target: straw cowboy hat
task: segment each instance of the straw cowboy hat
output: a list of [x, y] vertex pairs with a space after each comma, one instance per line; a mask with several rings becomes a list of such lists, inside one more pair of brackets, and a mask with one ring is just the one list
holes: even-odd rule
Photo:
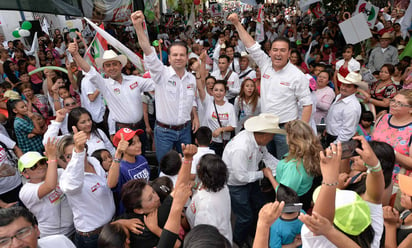
[[367, 90], [368, 88], [368, 84], [362, 81], [362, 76], [358, 73], [354, 72], [350, 72], [346, 77], [343, 77], [339, 72], [338, 75], [338, 80], [343, 83], [346, 84], [353, 84], [361, 88], [362, 89]]
[[122, 65], [123, 68], [127, 63], [127, 57], [124, 55], [118, 55], [112, 50], [106, 50], [104, 53], [102, 58], [97, 58], [96, 61], [96, 65], [101, 68], [103, 68], [103, 64], [108, 61], [119, 61]]
[[286, 134], [285, 130], [280, 128], [279, 125], [279, 117], [275, 115], [266, 113], [263, 113], [259, 115], [254, 117], [249, 118], [245, 121], [244, 126], [247, 131], [254, 132], [270, 133], [281, 134]]
[[380, 38], [381, 39], [387, 39], [392, 40], [393, 38], [393, 36], [389, 33], [387, 32], [383, 34]]

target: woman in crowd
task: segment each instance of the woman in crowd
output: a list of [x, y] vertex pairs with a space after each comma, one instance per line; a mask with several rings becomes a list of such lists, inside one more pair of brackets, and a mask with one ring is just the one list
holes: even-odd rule
[[82, 248], [97, 248], [97, 240], [102, 227], [111, 220], [115, 212], [115, 206], [112, 193], [110, 189], [107, 185], [105, 173], [100, 164], [95, 158], [88, 157], [86, 153], [86, 143], [89, 136], [83, 131], [79, 131], [74, 126], [73, 131], [74, 135], [67, 135], [60, 139], [57, 146], [58, 152], [58, 157], [68, 164], [60, 178], [60, 188], [66, 195], [74, 217], [74, 224], [76, 231], [74, 240], [77, 247]]
[[[227, 90], [226, 81], [222, 80], [217, 80], [213, 87], [213, 99], [209, 100], [205, 97], [207, 93], [205, 91], [204, 84], [198, 81], [202, 81], [205, 79], [197, 79], [198, 85], [199, 96], [202, 102], [203, 108], [204, 106], [206, 116], [205, 120], [205, 124], [212, 130], [212, 139], [211, 148], [215, 150], [216, 154], [220, 156], [222, 155], [225, 144], [230, 138], [231, 133], [237, 125], [235, 110], [233, 105], [228, 102], [225, 98], [226, 92]], [[200, 75], [195, 77], [200, 77]]]
[[377, 120], [376, 126], [374, 131], [372, 134], [372, 140], [380, 141], [388, 143], [394, 148], [396, 156], [396, 161], [393, 173], [393, 179], [395, 183], [393, 192], [397, 192], [397, 174], [403, 174], [410, 175], [412, 168], [411, 145], [410, 147], [412, 130], [412, 90], [402, 90], [389, 101], [389, 113], [385, 115], [380, 119]]
[[303, 62], [302, 56], [298, 49], [292, 49], [289, 58], [290, 58], [290, 62], [297, 67], [304, 73], [308, 73], [309, 71], [308, 67], [307, 67], [306, 63]]
[[238, 119], [236, 130], [236, 134], [243, 129], [243, 124], [249, 117], [257, 115], [260, 113], [260, 99], [258, 91], [255, 83], [252, 79], [248, 78], [242, 82], [240, 92], [236, 98], [234, 102], [235, 113]]
[[19, 171], [29, 180], [22, 188], [19, 194], [20, 199], [24, 204], [36, 217], [38, 222], [38, 226], [40, 230], [40, 237], [44, 237], [59, 234], [63, 234], [69, 237], [74, 233], [73, 218], [73, 214], [66, 197], [61, 190], [59, 186], [59, 179], [63, 173], [63, 169], [57, 169], [57, 149], [56, 145], [57, 141], [55, 138], [50, 138], [45, 146], [46, 154], [47, 158], [36, 152], [28, 152], [19, 158]]
[[3, 65], [4, 74], [3, 77], [6, 81], [10, 82], [13, 86], [19, 82], [19, 74], [17, 69], [17, 65], [15, 64], [11, 61], [5, 61]]
[[316, 97], [316, 111], [314, 115], [314, 120], [316, 124], [321, 124], [323, 119], [325, 119], [328, 111], [335, 97], [335, 94], [332, 88], [328, 86], [329, 80], [330, 80], [330, 76], [329, 72], [324, 70], [325, 71], [321, 71], [317, 77], [317, 85], [315, 93]]
[[[114, 156], [115, 150], [111, 142], [103, 131], [97, 128], [95, 123], [93, 121], [90, 113], [85, 109], [81, 107], [73, 108], [68, 114], [67, 121], [67, 129], [69, 133], [73, 133], [73, 127], [76, 127], [78, 131], [83, 131], [87, 136], [87, 154], [91, 154], [95, 151], [99, 149], [107, 149]], [[44, 134], [43, 143], [45, 143], [49, 137], [55, 137], [57, 136], [66, 115], [67, 109], [62, 109], [64, 110], [57, 111], [55, 121], [52, 121], [48, 128], [47, 132]]]
[[320, 175], [319, 160], [319, 151], [323, 150], [318, 139], [314, 134], [310, 126], [304, 122], [299, 120], [296, 120], [289, 122], [284, 126], [287, 133], [287, 142], [289, 146], [289, 153], [278, 164], [276, 170], [276, 183], [271, 184], [276, 187], [278, 183], [285, 185], [295, 190], [298, 195], [300, 200], [303, 204], [303, 208], [306, 212], [310, 208], [311, 198], [311, 189], [314, 177]]
[[372, 84], [370, 91], [370, 95], [367, 95], [365, 101], [366, 102], [372, 103], [375, 107], [377, 118], [382, 115], [384, 110], [389, 110], [389, 104], [390, 100], [396, 95], [397, 91], [397, 86], [393, 83], [392, 78], [392, 74], [393, 76], [395, 70], [393, 65], [389, 64], [384, 64], [381, 68], [379, 75], [379, 80]]

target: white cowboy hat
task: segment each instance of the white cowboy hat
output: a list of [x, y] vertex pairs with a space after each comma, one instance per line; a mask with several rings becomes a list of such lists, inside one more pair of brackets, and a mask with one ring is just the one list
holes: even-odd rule
[[350, 72], [346, 77], [343, 77], [339, 72], [338, 75], [338, 80], [343, 83], [346, 84], [353, 84], [361, 88], [362, 89], [368, 89], [368, 84], [363, 81], [362, 80], [362, 76], [358, 73], [354, 72]]
[[282, 134], [286, 134], [285, 130], [280, 128], [279, 125], [279, 117], [275, 115], [266, 113], [263, 113], [259, 115], [254, 117], [249, 118], [245, 121], [244, 126], [246, 130], [252, 132], [273, 133]]
[[97, 58], [96, 60], [96, 64], [99, 68], [103, 68], [103, 64], [108, 61], [119, 61], [122, 65], [123, 68], [127, 63], [127, 57], [124, 55], [118, 55], [112, 50], [106, 50], [104, 53], [102, 58]]

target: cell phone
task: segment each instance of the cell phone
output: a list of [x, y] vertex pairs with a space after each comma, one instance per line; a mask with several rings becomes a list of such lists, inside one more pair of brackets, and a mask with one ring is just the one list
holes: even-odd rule
[[290, 204], [285, 204], [284, 209], [283, 207], [282, 213], [289, 213], [300, 212], [300, 211], [302, 208], [303, 204], [301, 203], [288, 203]]
[[341, 143], [342, 151], [342, 155], [341, 159], [346, 159], [355, 156], [359, 155], [358, 154], [355, 149], [357, 148], [361, 148], [361, 144], [360, 141], [351, 139], [351, 140], [344, 142]]

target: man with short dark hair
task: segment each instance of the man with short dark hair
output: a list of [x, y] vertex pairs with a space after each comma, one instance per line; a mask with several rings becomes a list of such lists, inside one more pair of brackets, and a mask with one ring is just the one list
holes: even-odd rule
[[8, 208], [0, 209], [0, 247], [10, 247], [15, 248], [19, 247], [32, 248], [53, 248], [57, 247], [62, 248], [75, 248], [74, 244], [69, 239], [63, 235], [52, 235], [38, 240], [40, 233], [35, 216], [28, 210], [22, 207], [14, 207]]
[[[280, 126], [283, 127], [285, 123], [299, 118], [298, 113], [298, 101], [303, 107], [301, 117], [304, 122], [309, 122], [312, 111], [312, 101], [309, 88], [309, 81], [301, 71], [295, 66], [289, 62], [290, 51], [291, 52], [289, 39], [282, 37], [276, 38], [273, 42], [268, 56], [260, 47], [259, 43], [254, 40], [244, 28], [240, 22], [237, 14], [233, 13], [228, 18], [235, 26], [240, 38], [244, 44], [247, 50], [260, 69], [261, 73], [261, 113], [271, 113], [279, 116], [280, 122]], [[285, 136], [275, 135], [274, 139], [275, 147], [275, 151], [272, 151], [279, 160], [288, 150]]]
[[143, 28], [144, 20], [144, 15], [141, 11], [137, 11], [130, 15], [138, 38], [139, 44], [145, 55], [145, 65], [149, 70], [152, 78], [155, 83], [156, 101], [156, 124], [154, 132], [155, 136], [156, 152], [157, 161], [160, 161], [163, 156], [174, 147], [178, 152], [182, 153], [181, 144], [191, 144], [191, 131], [196, 132], [199, 127], [199, 121], [197, 113], [195, 98], [196, 86], [196, 78], [190, 73], [186, 69], [188, 58], [188, 48], [183, 42], [173, 42], [169, 48], [169, 60], [170, 66], [164, 66], [158, 58], [149, 43], [149, 39], [145, 33]]
[[218, 70], [214, 70], [210, 75], [216, 78], [216, 80], [224, 80], [227, 82], [228, 90], [226, 94], [227, 99], [233, 104], [235, 97], [239, 94], [240, 90], [240, 84], [238, 74], [234, 71], [229, 68], [230, 62], [230, 58], [226, 55], [220, 55], [218, 61]]

